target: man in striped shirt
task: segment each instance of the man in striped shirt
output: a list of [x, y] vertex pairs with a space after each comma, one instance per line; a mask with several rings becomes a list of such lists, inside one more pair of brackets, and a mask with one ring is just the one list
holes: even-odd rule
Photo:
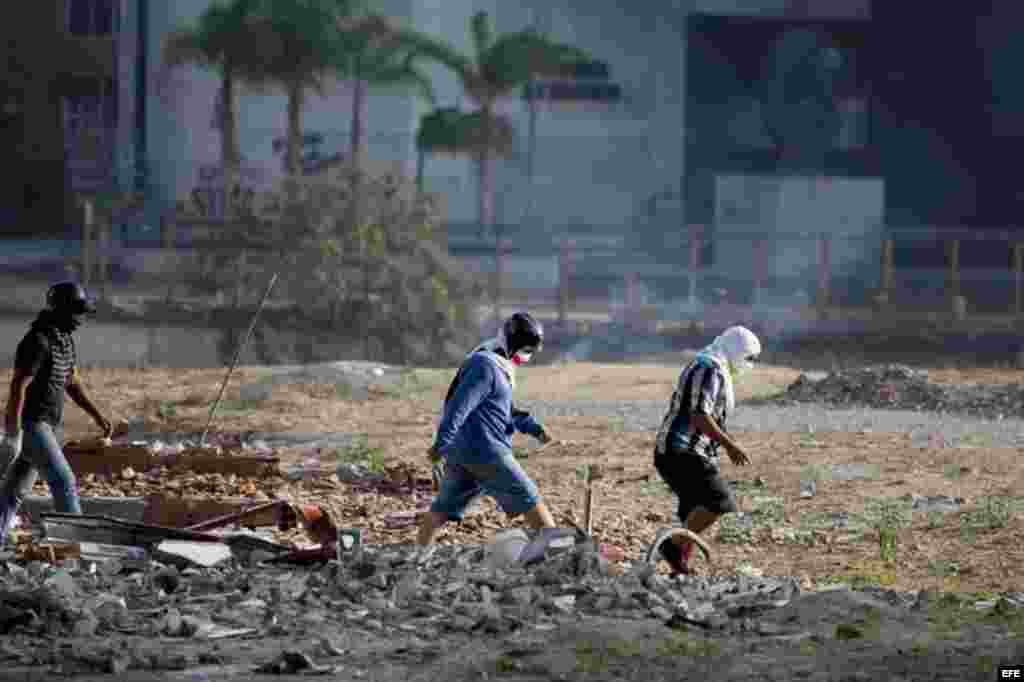
[[112, 435], [112, 426], [91, 401], [79, 377], [73, 332], [79, 327], [86, 314], [95, 312], [95, 306], [83, 288], [75, 282], [62, 282], [51, 287], [47, 294], [47, 306], [39, 315], [17, 348], [5, 419], [6, 432], [0, 450], [0, 474], [7, 469], [0, 482], [0, 549], [4, 545], [23, 498], [28, 495], [41, 469], [49, 485], [56, 510], [62, 513], [81, 513], [76, 478], [61, 448], [64, 399], [66, 394], [94, 419], [106, 439]]
[[[727, 434], [726, 425], [735, 404], [734, 381], [743, 372], [751, 367], [761, 351], [760, 341], [745, 327], [735, 326], [728, 329], [698, 355], [682, 370], [667, 413], [657, 434], [654, 461], [657, 472], [679, 498], [678, 516], [688, 530], [698, 534], [712, 525], [720, 515], [737, 511], [735, 499], [728, 484], [719, 475], [719, 449], [723, 447], [734, 464], [742, 466], [750, 462], [746, 452]], [[668, 561], [674, 573], [689, 574], [688, 562], [694, 544], [679, 536], [673, 536], [670, 528], [659, 533], [648, 555], [649, 561], [657, 551]]]

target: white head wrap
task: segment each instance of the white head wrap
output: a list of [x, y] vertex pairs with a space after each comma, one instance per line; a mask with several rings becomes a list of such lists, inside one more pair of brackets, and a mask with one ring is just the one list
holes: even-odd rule
[[748, 329], [742, 326], [734, 326], [727, 329], [709, 345], [700, 351], [699, 355], [708, 358], [720, 368], [725, 378], [723, 389], [727, 407], [731, 412], [735, 405], [734, 375], [738, 375], [752, 367], [752, 363], [747, 359], [751, 356], [755, 357], [761, 354], [761, 345], [756, 335]]

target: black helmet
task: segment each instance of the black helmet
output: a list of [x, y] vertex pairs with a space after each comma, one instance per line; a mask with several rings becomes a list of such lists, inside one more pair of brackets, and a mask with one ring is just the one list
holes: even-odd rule
[[508, 347], [506, 349], [510, 356], [525, 348], [532, 348], [534, 352], [540, 350], [543, 344], [544, 333], [542, 325], [527, 313], [519, 312], [514, 314], [506, 320], [503, 326], [503, 332]]
[[76, 282], [70, 281], [64, 281], [54, 285], [48, 290], [46, 298], [47, 308], [58, 314], [77, 316], [95, 313], [96, 309], [95, 303], [82, 286]]

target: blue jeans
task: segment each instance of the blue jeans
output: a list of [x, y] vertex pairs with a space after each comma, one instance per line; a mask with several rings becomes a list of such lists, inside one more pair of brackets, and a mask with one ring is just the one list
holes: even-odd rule
[[23, 445], [20, 457], [10, 464], [7, 472], [0, 484], [0, 548], [4, 544], [11, 529], [21, 504], [32, 489], [40, 469], [47, 480], [53, 499], [56, 512], [80, 514], [81, 510], [76, 478], [62, 450], [59, 439], [63, 433], [46, 422], [25, 422], [23, 426]]

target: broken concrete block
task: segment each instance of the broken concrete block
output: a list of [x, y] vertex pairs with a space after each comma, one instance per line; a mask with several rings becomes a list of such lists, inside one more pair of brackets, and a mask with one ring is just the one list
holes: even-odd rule
[[814, 497], [816, 490], [816, 482], [813, 480], [801, 480], [799, 492], [800, 498], [806, 499]]
[[73, 577], [65, 570], [61, 569], [57, 569], [44, 581], [44, 585], [63, 597], [68, 598], [75, 597], [78, 593], [78, 588]]
[[[145, 498], [83, 497], [80, 501], [83, 515], [92, 515], [107, 516], [133, 522], [142, 522], [146, 507], [146, 502]], [[53, 498], [49, 497], [32, 496], [25, 499], [19, 511], [31, 518], [33, 522], [38, 521], [41, 515], [45, 513], [51, 513], [55, 511]]]
[[512, 529], [499, 532], [488, 546], [488, 566], [493, 570], [506, 568], [518, 561], [524, 549], [530, 542], [529, 538], [523, 529]]
[[174, 563], [175, 565], [194, 566], [205, 568], [210, 568], [230, 561], [233, 556], [231, 548], [223, 544], [212, 542], [195, 542], [172, 540], [165, 540], [158, 544], [154, 552], [154, 558], [163, 563]]

